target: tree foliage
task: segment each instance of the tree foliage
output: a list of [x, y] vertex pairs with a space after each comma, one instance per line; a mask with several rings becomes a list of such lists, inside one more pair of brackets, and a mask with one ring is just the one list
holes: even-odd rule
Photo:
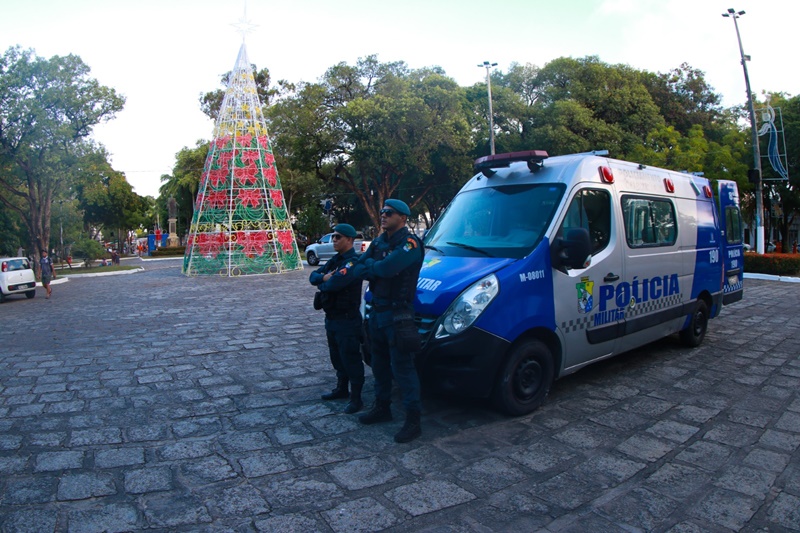
[[48, 60], [34, 55], [34, 51], [11, 47], [0, 58], [0, 202], [17, 214], [26, 227], [30, 241], [30, 248], [36, 257], [49, 245], [51, 207], [56, 196], [67, 191], [71, 181], [79, 171], [79, 166], [83, 157], [95, 149], [88, 137], [94, 126], [113, 117], [124, 106], [124, 99], [112, 89], [103, 86], [89, 76], [90, 68], [75, 55], [54, 56]]
[[464, 171], [470, 163], [467, 154], [471, 145], [471, 136], [461, 88], [438, 69], [410, 70], [403, 62], [379, 63], [374, 55], [359, 60], [355, 66], [341, 63], [330, 68], [319, 83], [300, 85], [295, 93], [280, 100], [270, 111], [277, 147], [292, 168], [312, 172], [331, 186], [340, 186], [356, 198], [374, 226], [379, 226], [379, 211], [385, 199], [401, 195], [412, 208], [422, 203], [426, 196]]

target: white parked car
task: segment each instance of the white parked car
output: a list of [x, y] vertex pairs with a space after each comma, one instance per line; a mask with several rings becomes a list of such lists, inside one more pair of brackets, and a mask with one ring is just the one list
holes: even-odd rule
[[0, 259], [0, 303], [4, 302], [9, 295], [16, 294], [24, 294], [29, 299], [34, 297], [36, 284], [34, 272], [31, 267], [30, 261], [24, 257], [6, 257]]
[[[333, 257], [336, 253], [333, 247], [333, 241], [332, 237], [333, 233], [328, 233], [322, 237], [315, 243], [308, 245], [305, 250], [307, 262], [312, 266], [316, 266], [322, 260], [326, 261]], [[354, 243], [354, 247], [357, 253], [362, 253], [367, 249], [361, 245], [364, 243], [362, 232], [357, 232]]]

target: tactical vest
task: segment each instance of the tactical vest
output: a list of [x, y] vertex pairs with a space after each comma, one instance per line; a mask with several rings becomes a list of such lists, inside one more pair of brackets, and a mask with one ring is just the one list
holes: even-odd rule
[[372, 259], [381, 260], [398, 246], [404, 246], [408, 237], [413, 237], [422, 251], [420, 260], [402, 271], [392, 278], [374, 278], [369, 285], [374, 297], [374, 304], [377, 311], [413, 306], [414, 299], [419, 273], [421, 269], [424, 257], [424, 250], [422, 242], [406, 228], [402, 228], [388, 241], [376, 240], [377, 246], [373, 246]]
[[[355, 281], [339, 291], [335, 292], [325, 292], [323, 299], [323, 309], [327, 318], [338, 319], [354, 318], [360, 315], [360, 304], [362, 296], [362, 285], [360, 281]], [[345, 258], [340, 257], [334, 268], [326, 269], [326, 272], [334, 272], [350, 260], [356, 261], [358, 256], [355, 255]]]

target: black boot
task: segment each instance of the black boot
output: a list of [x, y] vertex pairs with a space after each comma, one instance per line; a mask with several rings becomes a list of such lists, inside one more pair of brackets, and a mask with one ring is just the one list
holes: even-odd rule
[[323, 394], [321, 397], [322, 400], [326, 400], [345, 399], [349, 397], [348, 388], [348, 378], [337, 378], [337, 384], [336, 388], [329, 393]]
[[409, 442], [421, 436], [421, 426], [420, 421], [421, 413], [417, 410], [407, 410], [405, 423], [401, 429], [394, 437], [395, 442], [400, 443], [404, 443]]
[[389, 402], [382, 402], [376, 401], [370, 411], [358, 417], [359, 422], [366, 425], [377, 423], [390, 421], [393, 419]]
[[351, 385], [350, 400], [346, 407], [344, 411], [347, 414], [352, 414], [357, 412], [361, 410], [363, 406], [361, 395], [363, 384], [358, 384], [352, 383]]

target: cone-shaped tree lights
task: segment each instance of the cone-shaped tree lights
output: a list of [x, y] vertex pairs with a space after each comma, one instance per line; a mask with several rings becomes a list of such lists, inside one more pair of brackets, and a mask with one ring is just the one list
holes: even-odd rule
[[201, 179], [184, 258], [183, 272], [188, 275], [212, 275], [231, 276], [279, 273], [303, 268], [284, 199], [251, 66], [247, 58], [245, 44], [242, 43], [221, 107]]

